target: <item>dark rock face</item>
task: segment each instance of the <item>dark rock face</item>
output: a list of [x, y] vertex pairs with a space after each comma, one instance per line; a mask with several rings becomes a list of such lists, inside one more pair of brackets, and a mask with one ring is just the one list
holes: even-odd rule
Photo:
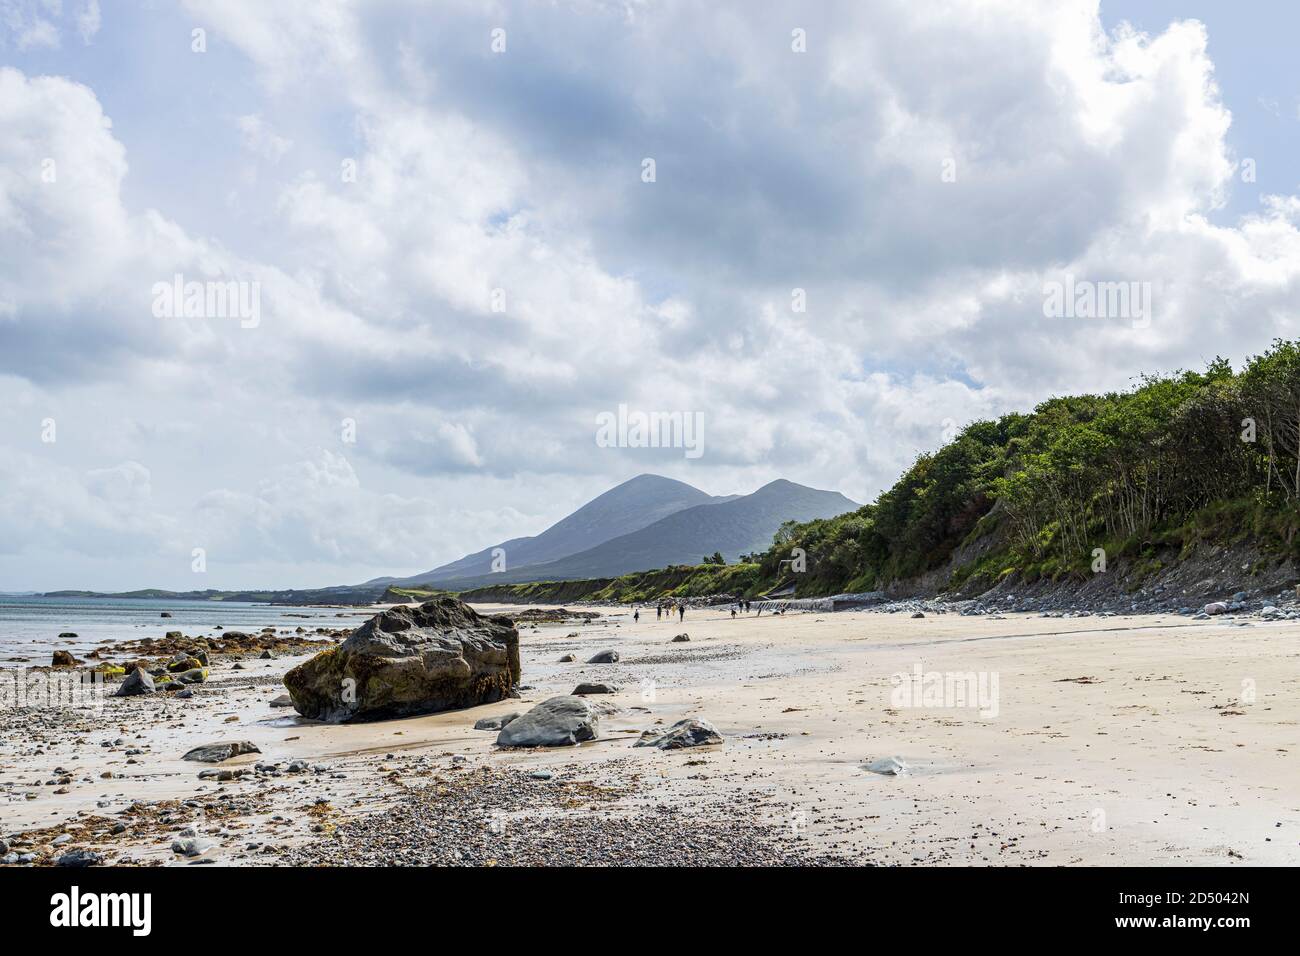
[[551, 698], [537, 705], [525, 714], [512, 721], [502, 729], [496, 740], [497, 745], [502, 747], [573, 746], [580, 742], [599, 737], [599, 710], [583, 698], [570, 695]]
[[520, 680], [518, 633], [509, 618], [481, 616], [465, 603], [447, 596], [416, 607], [394, 607], [362, 624], [340, 647], [328, 649], [288, 672], [284, 679], [297, 711], [304, 716], [334, 722], [390, 718], [478, 705], [506, 699]]

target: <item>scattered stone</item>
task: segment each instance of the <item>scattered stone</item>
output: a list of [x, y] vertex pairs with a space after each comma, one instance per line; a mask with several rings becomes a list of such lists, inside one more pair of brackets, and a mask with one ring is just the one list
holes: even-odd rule
[[69, 651], [63, 650], [55, 650], [52, 656], [52, 666], [56, 667], [65, 666], [74, 666], [78, 663], [76, 659]]
[[617, 692], [617, 688], [601, 683], [594, 683], [582, 682], [571, 693], [575, 696], [599, 694], [611, 694]]
[[576, 661], [576, 657], [573, 653], [568, 653], [563, 655], [559, 659], [559, 663], [570, 663]]
[[505, 715], [493, 717], [487, 717], [479, 719], [474, 725], [473, 729], [486, 731], [491, 730], [499, 731], [521, 715], [517, 712], [512, 712]]
[[925, 614], [920, 611], [915, 611], [911, 616], [911, 618], [916, 619], [921, 618], [925, 618]]
[[270, 701], [270, 706], [274, 708], [292, 707], [293, 703], [292, 699], [289, 695], [285, 694], [284, 695], [280, 695]]
[[201, 762], [216, 763], [241, 755], [251, 753], [262, 753], [254, 743], [246, 741], [221, 742], [204, 745], [193, 749], [184, 754], [182, 759]]
[[676, 635], [672, 638], [672, 642], [676, 643], [685, 642], [689, 642], [690, 638], [688, 633], [683, 633]]
[[114, 696], [124, 697], [155, 693], [157, 689], [153, 679], [145, 670], [138, 668], [127, 675], [119, 687]]
[[237, 780], [247, 775], [250, 771], [246, 768], [224, 769], [212, 769], [201, 771], [198, 776], [199, 779], [214, 779], [220, 782], [228, 782]]
[[864, 769], [877, 774], [894, 776], [909, 773], [910, 767], [897, 757], [888, 757], [879, 759], [867, 765]]
[[615, 650], [610, 649], [599, 652], [587, 661], [587, 663], [596, 664], [604, 664], [615, 663], [619, 661], [620, 657], [619, 653]]
[[725, 738], [710, 722], [701, 719], [689, 718], [677, 722], [665, 731], [646, 730], [634, 746], [638, 747], [651, 746], [664, 750], [679, 749], [704, 745], [722, 744]]
[[569, 695], [551, 698], [537, 705], [525, 714], [512, 721], [501, 730], [496, 742], [499, 747], [545, 747], [570, 746], [599, 737], [599, 713], [593, 705], [581, 697]]
[[1227, 603], [1221, 602], [1213, 602], [1205, 605], [1202, 612], [1207, 615], [1219, 615], [1228, 613], [1229, 607]]
[[94, 851], [83, 849], [74, 849], [58, 857], [55, 866], [77, 868], [93, 866], [102, 863], [104, 859], [102, 855]]
[[197, 837], [174, 840], [172, 844], [172, 851], [187, 857], [197, 857], [211, 849], [214, 844], [210, 841]]

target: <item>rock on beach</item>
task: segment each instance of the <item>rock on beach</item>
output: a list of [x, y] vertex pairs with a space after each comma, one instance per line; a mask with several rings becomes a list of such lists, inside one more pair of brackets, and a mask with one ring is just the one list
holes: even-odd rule
[[376, 615], [351, 634], [339, 647], [326, 650], [288, 672], [284, 679], [297, 712], [306, 717], [334, 722], [380, 719], [421, 714], [494, 702], [510, 697], [520, 678], [518, 632], [507, 617], [484, 617], [462, 602], [449, 596], [416, 607], [398, 606]]
[[599, 710], [580, 696], [566, 695], [551, 698], [537, 705], [505, 726], [498, 736], [496, 744], [503, 747], [547, 747], [570, 746], [599, 737]]

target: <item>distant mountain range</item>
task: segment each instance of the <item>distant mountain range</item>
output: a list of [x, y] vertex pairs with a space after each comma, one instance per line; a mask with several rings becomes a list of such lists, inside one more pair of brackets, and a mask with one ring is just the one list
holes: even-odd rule
[[504, 550], [506, 566], [512, 569], [550, 562], [584, 551], [618, 536], [639, 530], [665, 517], [695, 505], [730, 501], [738, 496], [712, 497], [684, 482], [647, 474], [635, 477], [605, 492], [536, 536], [515, 538], [487, 548], [423, 573], [402, 578], [380, 577], [365, 583], [406, 585], [476, 578], [493, 573], [493, 553], [497, 548]]
[[[378, 600], [388, 587], [421, 585], [456, 591], [499, 584], [606, 577], [685, 564], [694, 565], [718, 551], [730, 563], [744, 554], [765, 551], [782, 523], [832, 517], [857, 509], [859, 505], [838, 492], [817, 490], [785, 480], [775, 480], [748, 495], [711, 496], [687, 483], [646, 473], [610, 489], [536, 536], [514, 538], [420, 574], [403, 577], [379, 577], [363, 584], [304, 590], [228, 591], [211, 590], [183, 592], [150, 589], [121, 593], [66, 590], [46, 593], [46, 597], [108, 597], [174, 600], [238, 601], [284, 604], [366, 604]], [[492, 570], [498, 548], [505, 570]]]
[[[497, 584], [612, 576], [678, 564], [697, 564], [707, 555], [720, 552], [730, 563], [746, 553], [766, 550], [783, 521], [832, 517], [856, 509], [859, 505], [838, 492], [817, 490], [785, 480], [775, 480], [748, 495], [711, 496], [683, 482], [646, 473], [610, 489], [537, 536], [508, 540], [427, 572], [400, 578], [377, 578], [366, 585], [423, 585], [454, 590]], [[494, 554], [502, 559], [493, 571]]]

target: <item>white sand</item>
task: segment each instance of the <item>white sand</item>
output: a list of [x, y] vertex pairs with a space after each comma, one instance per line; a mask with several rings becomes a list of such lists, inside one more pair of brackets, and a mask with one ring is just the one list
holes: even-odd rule
[[[1300, 864], [1300, 624], [1255, 622], [1244, 627], [1165, 616], [1069, 619], [883, 615], [861, 612], [732, 618], [724, 611], [688, 611], [685, 623], [655, 620], [653, 608], [634, 626], [627, 608], [606, 608], [596, 624], [521, 627], [525, 699], [407, 720], [345, 726], [302, 723], [266, 703], [283, 688], [245, 688], [189, 709], [175, 701], [176, 720], [143, 726], [120, 725], [121, 736], [149, 743], [150, 754], [132, 767], [93, 738], [62, 742], [38, 756], [4, 754], [0, 830], [10, 832], [96, 810], [95, 803], [209, 794], [217, 785], [195, 779], [200, 766], [177, 759], [188, 747], [216, 739], [252, 739], [270, 760], [318, 760], [349, 776], [286, 780], [277, 805], [300, 808], [306, 796], [322, 794], [351, 814], [382, 804], [386, 792], [377, 770], [389, 753], [467, 756], [472, 764], [542, 766], [612, 782], [636, 775], [657, 802], [727, 801], [738, 814], [757, 814], [817, 846], [878, 863], [1026, 864]], [[621, 713], [604, 723], [601, 742], [551, 751], [503, 752], [492, 747], [496, 735], [470, 729], [477, 718], [525, 708], [585, 680], [615, 684]], [[998, 681], [996, 715], [983, 717], [972, 707], [895, 707], [891, 674], [970, 671]], [[729, 738], [723, 747], [671, 752], [631, 747], [639, 732], [686, 716], [707, 718]], [[64, 797], [24, 783], [60, 764], [77, 768], [78, 779], [110, 768], [126, 778], [77, 785]], [[609, 646], [624, 658], [617, 665], [558, 664], [559, 655], [572, 650], [581, 661]], [[865, 763], [894, 755], [913, 769], [895, 778], [866, 772]], [[293, 661], [249, 662], [247, 674], [281, 674]], [[670, 642], [686, 630], [690, 643]], [[252, 764], [250, 756], [222, 766]]]

